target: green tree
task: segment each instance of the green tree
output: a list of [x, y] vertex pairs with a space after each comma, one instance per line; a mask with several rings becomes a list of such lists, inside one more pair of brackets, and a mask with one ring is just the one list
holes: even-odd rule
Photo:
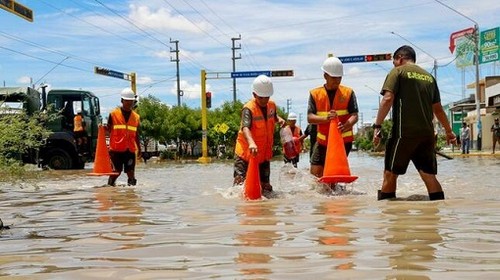
[[9, 167], [22, 166], [22, 156], [31, 152], [35, 152], [43, 145], [43, 141], [52, 133], [43, 124], [55, 117], [44, 113], [37, 113], [29, 116], [22, 112], [13, 114], [6, 109], [0, 106], [0, 126], [5, 133], [0, 134], [0, 168], [4, 171], [8, 171]]
[[[225, 145], [226, 149], [226, 153], [225, 157], [229, 158], [233, 157], [235, 143], [240, 126], [241, 112], [243, 105], [240, 101], [234, 102], [226, 102], [220, 107], [208, 113], [208, 146], [218, 147], [220, 145]], [[223, 124], [228, 125], [228, 129], [225, 134], [218, 128]]]
[[[140, 138], [143, 145], [147, 150], [148, 145], [152, 141], [157, 141], [166, 142], [168, 133], [167, 128], [169, 126], [168, 121], [169, 109], [167, 105], [163, 103], [157, 98], [150, 95], [148, 97], [141, 99], [136, 110], [140, 116], [141, 120], [140, 131]], [[145, 152], [148, 150], [143, 151]]]
[[365, 151], [381, 151], [385, 150], [385, 146], [392, 127], [392, 120], [385, 120], [382, 124], [382, 130], [381, 128], [382, 137], [380, 143], [378, 147], [373, 147], [373, 139], [374, 129], [370, 127], [366, 128], [362, 131], [357, 133], [355, 140], [358, 149]]
[[[201, 123], [201, 114], [199, 109], [190, 109], [185, 105], [173, 107], [169, 112], [167, 127], [167, 139], [171, 139], [175, 141], [179, 147], [182, 142], [188, 143], [192, 148], [195, 147], [197, 142], [201, 140], [202, 136]], [[186, 155], [186, 151], [181, 149], [181, 155]]]

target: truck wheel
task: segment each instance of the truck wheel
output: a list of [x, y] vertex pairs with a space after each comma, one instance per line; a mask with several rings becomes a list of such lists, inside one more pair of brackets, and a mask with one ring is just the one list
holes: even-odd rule
[[72, 167], [72, 157], [65, 150], [58, 148], [51, 148], [46, 154], [45, 163], [52, 169], [58, 170], [63, 169], [71, 169]]

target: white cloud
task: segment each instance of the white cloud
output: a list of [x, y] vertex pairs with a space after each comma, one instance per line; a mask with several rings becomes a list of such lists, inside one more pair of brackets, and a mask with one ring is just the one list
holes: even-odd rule
[[31, 85], [32, 81], [32, 78], [27, 76], [23, 76], [19, 78], [18, 78], [16, 82], [19, 84], [27, 85]]
[[[190, 84], [189, 81], [184, 80], [180, 80], [180, 88], [183, 92], [183, 98], [192, 100], [195, 99], [199, 99], [201, 95], [201, 85], [196, 83], [194, 84]], [[177, 96], [177, 86], [176, 82], [173, 82], [170, 90], [170, 94], [176, 96]], [[206, 89], [207, 91], [211, 91], [211, 85], [207, 83], [206, 85]]]
[[163, 8], [159, 8], [155, 10], [147, 6], [131, 4], [129, 7], [130, 11], [129, 17], [140, 26], [162, 31], [171, 30], [176, 30], [195, 33], [199, 33], [209, 30], [209, 25], [203, 22], [192, 22], [183, 16], [181, 15], [173, 15], [170, 10]]
[[147, 76], [143, 77], [139, 76], [137, 79], [137, 84], [142, 85], [147, 85], [152, 83], [153, 81], [153, 79], [152, 78]]

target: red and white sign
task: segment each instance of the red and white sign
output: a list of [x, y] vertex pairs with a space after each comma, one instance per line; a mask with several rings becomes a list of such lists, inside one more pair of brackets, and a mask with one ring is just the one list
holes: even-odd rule
[[453, 53], [455, 49], [455, 43], [456, 39], [462, 37], [466, 35], [469, 35], [474, 33], [475, 29], [474, 27], [469, 27], [471, 28], [468, 28], [458, 31], [455, 32], [450, 35], [450, 44], [449, 48], [452, 54], [454, 54]]

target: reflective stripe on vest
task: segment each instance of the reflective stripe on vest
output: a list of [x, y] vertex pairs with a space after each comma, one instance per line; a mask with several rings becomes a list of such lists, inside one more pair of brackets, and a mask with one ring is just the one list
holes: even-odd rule
[[[274, 133], [276, 113], [276, 106], [274, 102], [270, 100], [267, 105], [267, 122], [265, 119], [260, 108], [254, 98], [243, 106], [251, 111], [252, 117], [252, 121], [250, 130], [253, 138], [257, 146], [258, 151], [257, 156], [257, 161], [260, 163], [271, 159], [273, 155], [272, 147], [274, 140]], [[236, 143], [235, 154], [242, 158], [248, 162], [251, 155], [249, 149], [249, 145], [244, 135], [241, 126], [240, 128]]]
[[[349, 119], [350, 115], [348, 111], [348, 107], [352, 92], [351, 88], [341, 85], [339, 85], [334, 98], [334, 109], [338, 116], [339, 122], [344, 123]], [[330, 108], [330, 103], [326, 89], [322, 86], [314, 89], [310, 92], [315, 102], [318, 116], [326, 117], [331, 109]], [[326, 146], [328, 142], [329, 123], [322, 123], [318, 125], [317, 142], [322, 145]], [[352, 128], [351, 130], [341, 133], [344, 142], [351, 142], [354, 140]]]
[[127, 123], [125, 119], [120, 108], [116, 108], [111, 114], [112, 122], [112, 129], [110, 133], [110, 150], [115, 151], [121, 152], [129, 150], [129, 151], [134, 152], [137, 150], [136, 141], [136, 135], [137, 129], [139, 125], [140, 119], [139, 115], [133, 111], [131, 113]]

